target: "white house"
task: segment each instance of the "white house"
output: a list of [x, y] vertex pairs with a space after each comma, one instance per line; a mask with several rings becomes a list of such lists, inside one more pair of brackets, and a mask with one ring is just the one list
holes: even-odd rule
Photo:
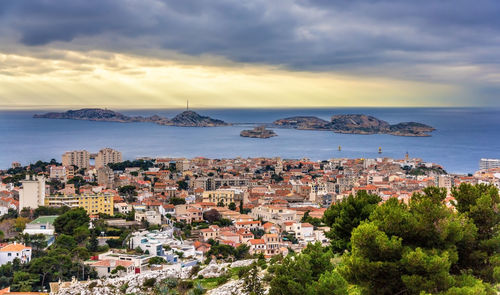
[[118, 266], [122, 266], [126, 270], [116, 271], [116, 275], [119, 276], [135, 273], [135, 269], [134, 262], [130, 261], [120, 260], [107, 259], [98, 261], [90, 265], [97, 271], [99, 277], [107, 277], [113, 274], [113, 270], [115, 270]]
[[31, 261], [32, 248], [26, 246], [22, 244], [18, 244], [15, 242], [12, 244], [10, 244], [0, 248], [0, 265], [3, 265], [13, 261], [16, 258], [20, 259], [21, 263], [26, 263], [30, 261]]

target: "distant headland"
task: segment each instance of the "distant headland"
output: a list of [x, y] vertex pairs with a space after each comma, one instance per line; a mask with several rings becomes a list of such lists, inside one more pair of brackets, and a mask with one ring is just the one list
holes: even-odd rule
[[[355, 134], [387, 134], [399, 136], [407, 136], [420, 137], [431, 136], [428, 134], [436, 129], [423, 123], [411, 122], [404, 122], [392, 125], [387, 122], [368, 115], [360, 114], [343, 114], [332, 116], [330, 122], [313, 116], [298, 116], [281, 119], [274, 121], [270, 126], [293, 129], [304, 130], [315, 130], [332, 131], [336, 133]], [[95, 108], [88, 108], [77, 110], [71, 110], [64, 112], [52, 112], [44, 114], [35, 114], [33, 118], [66, 119], [97, 121], [130, 123], [131, 122], [150, 122], [167, 126], [194, 127], [208, 127], [229, 126], [234, 124], [209, 117], [200, 115], [193, 111], [188, 109], [182, 112], [171, 119], [155, 115], [149, 117], [135, 116], [128, 116], [111, 110]], [[259, 128], [252, 130], [243, 130], [240, 135], [246, 137], [268, 138], [277, 135], [271, 130]]]
[[195, 112], [190, 110], [184, 111], [171, 119], [155, 115], [149, 117], [135, 116], [131, 117], [111, 110], [95, 108], [85, 108], [87, 109], [71, 110], [64, 112], [52, 112], [44, 114], [37, 114], [32, 117], [36, 118], [59, 119], [86, 120], [93, 121], [118, 122], [124, 123], [137, 122], [152, 122], [160, 125], [186, 127], [210, 127], [225, 126], [232, 125], [221, 120], [211, 118], [207, 116], [202, 116]]

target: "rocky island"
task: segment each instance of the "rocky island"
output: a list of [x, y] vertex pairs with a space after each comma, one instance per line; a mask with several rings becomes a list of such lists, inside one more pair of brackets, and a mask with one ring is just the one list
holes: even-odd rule
[[357, 134], [387, 134], [399, 136], [418, 136], [416, 137], [431, 136], [428, 134], [436, 129], [432, 127], [421, 123], [413, 122], [404, 122], [392, 125], [387, 122], [368, 115], [358, 114], [347, 114], [343, 115], [333, 115], [330, 122], [316, 117], [308, 116], [299, 116], [286, 118], [274, 121], [273, 124], [285, 128], [292, 128], [302, 130], [323, 130], [332, 131], [336, 133]]
[[268, 138], [273, 137], [278, 135], [272, 130], [267, 129], [264, 125], [256, 127], [254, 129], [250, 130], [245, 130], [241, 131], [240, 136], [244, 137], [257, 138]]
[[156, 115], [148, 117], [136, 116], [128, 116], [108, 109], [92, 108], [85, 108], [87, 109], [71, 110], [64, 112], [52, 112], [44, 114], [35, 114], [33, 118], [61, 119], [84, 120], [94, 121], [115, 122], [127, 123], [136, 122], [151, 122], [161, 125], [185, 127], [209, 127], [226, 126], [231, 125], [221, 120], [211, 118], [207, 116], [202, 116], [195, 112], [190, 110], [187, 110], [170, 119]]

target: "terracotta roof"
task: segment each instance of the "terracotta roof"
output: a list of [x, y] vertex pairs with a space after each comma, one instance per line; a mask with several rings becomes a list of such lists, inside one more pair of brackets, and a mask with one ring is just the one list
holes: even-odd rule
[[250, 239], [248, 242], [253, 245], [264, 244], [265, 244], [265, 243], [264, 239]]
[[21, 251], [25, 249], [30, 249], [31, 251], [31, 247], [26, 247], [25, 245], [21, 244], [10, 244], [0, 249], [0, 252], [17, 252]]

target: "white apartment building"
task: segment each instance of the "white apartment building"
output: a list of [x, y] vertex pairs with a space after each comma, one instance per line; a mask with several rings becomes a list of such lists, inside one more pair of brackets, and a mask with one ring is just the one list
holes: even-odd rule
[[24, 208], [28, 208], [35, 209], [39, 207], [45, 205], [45, 180], [44, 176], [40, 176], [36, 177], [27, 175], [25, 180], [21, 180], [22, 187], [19, 192], [19, 212]]
[[480, 161], [479, 165], [481, 170], [486, 169], [496, 168], [500, 168], [500, 159], [488, 159], [482, 158]]

